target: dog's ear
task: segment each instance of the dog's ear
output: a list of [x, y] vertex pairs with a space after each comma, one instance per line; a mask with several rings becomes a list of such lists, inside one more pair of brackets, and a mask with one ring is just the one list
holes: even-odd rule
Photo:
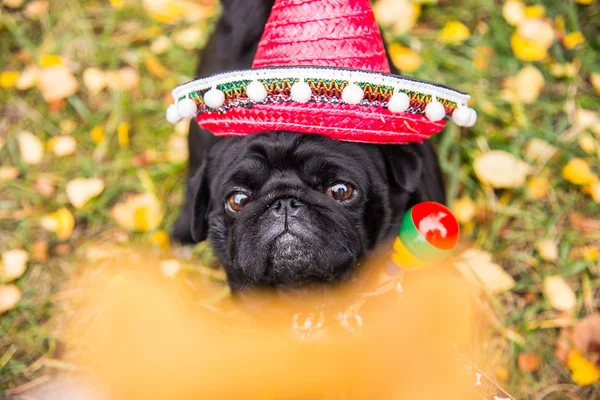
[[420, 148], [413, 145], [386, 145], [383, 149], [389, 183], [396, 188], [408, 193], [413, 193], [418, 187], [422, 179], [424, 161], [422, 152]]
[[191, 206], [191, 236], [194, 242], [200, 242], [205, 240], [208, 235], [208, 223], [207, 216], [210, 205], [210, 183], [208, 167], [208, 163], [206, 159], [189, 180], [187, 189], [188, 200]]

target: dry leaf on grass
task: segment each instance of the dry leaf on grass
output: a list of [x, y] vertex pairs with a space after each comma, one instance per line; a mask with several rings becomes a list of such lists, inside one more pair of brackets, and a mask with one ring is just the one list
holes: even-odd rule
[[504, 18], [510, 25], [517, 26], [521, 21], [525, 19], [525, 7], [523, 3], [517, 0], [509, 0], [504, 3], [502, 10], [502, 14]]
[[530, 104], [536, 101], [540, 94], [545, 84], [545, 79], [539, 70], [533, 66], [529, 65], [519, 71], [516, 76], [507, 78], [503, 83], [502, 98], [506, 101], [510, 102], [517, 100], [525, 104]]
[[16, 82], [15, 87], [19, 90], [24, 91], [36, 86], [39, 80], [39, 75], [40, 71], [38, 67], [32, 64], [26, 67], [20, 75]]
[[99, 93], [105, 88], [107, 84], [104, 72], [97, 68], [87, 68], [83, 74], [83, 80], [84, 86], [88, 89], [90, 93], [94, 95]]
[[414, 26], [420, 15], [421, 9], [419, 4], [406, 0], [378, 0], [373, 6], [373, 11], [378, 22], [382, 25], [387, 27], [391, 27], [395, 34], [402, 34], [410, 31]]
[[558, 258], [558, 244], [555, 240], [549, 239], [545, 239], [547, 240], [542, 240], [536, 243], [536, 248], [541, 258], [546, 261], [556, 261]]
[[527, 187], [528, 194], [535, 199], [540, 199], [546, 197], [549, 184], [548, 178], [533, 176], [528, 180]]
[[47, 198], [51, 197], [54, 195], [56, 188], [54, 181], [52, 178], [46, 175], [40, 175], [33, 183], [33, 187], [37, 193]]
[[24, 131], [17, 135], [17, 141], [18, 139], [20, 153], [24, 163], [28, 165], [39, 165], [42, 161], [44, 153], [44, 147], [41, 141], [33, 134], [29, 132]]
[[580, 386], [588, 386], [600, 380], [600, 369], [595, 365], [580, 354], [577, 350], [573, 348], [568, 355], [567, 364], [572, 373], [571, 379]]
[[5, 181], [11, 181], [15, 179], [19, 176], [20, 173], [18, 168], [11, 166], [0, 166], [0, 182]]
[[519, 23], [517, 31], [520, 36], [527, 40], [533, 41], [546, 50], [551, 46], [555, 39], [555, 32], [549, 19], [543, 18], [526, 18]]
[[418, 69], [422, 63], [421, 56], [409, 48], [396, 43], [389, 46], [389, 54], [392, 61], [395, 66], [400, 70], [404, 72], [412, 72]]
[[515, 283], [513, 278], [497, 264], [493, 262], [491, 254], [482, 250], [474, 249], [469, 249], [460, 255], [455, 265], [456, 267], [468, 282], [474, 285], [479, 286], [483, 285], [486, 289], [492, 293], [502, 293], [511, 289]]
[[205, 32], [202, 28], [198, 27], [190, 27], [185, 29], [175, 32], [172, 37], [175, 44], [184, 49], [189, 50], [193, 50], [198, 48], [202, 43], [205, 37]]
[[542, 164], [546, 162], [554, 156], [558, 151], [557, 147], [541, 139], [533, 138], [528, 141], [525, 150], [525, 158], [531, 161]]
[[61, 136], [55, 136], [49, 139], [47, 143], [48, 150], [53, 152], [57, 157], [63, 157], [68, 156], [74, 154], [77, 148], [77, 143], [74, 137], [67, 135]]
[[9, 8], [19, 8], [23, 5], [24, 1], [25, 0], [3, 0], [2, 3], [4, 5]]
[[42, 14], [48, 11], [50, 5], [48, 0], [35, 0], [28, 3], [24, 9], [23, 13], [27, 18], [32, 19], [38, 18]]
[[587, 359], [600, 366], [600, 313], [594, 313], [577, 322], [573, 332], [573, 342], [576, 347]]
[[592, 172], [589, 165], [585, 160], [578, 158], [574, 158], [568, 162], [562, 170], [562, 177], [571, 183], [578, 185], [587, 185], [598, 181], [598, 177]]
[[571, 225], [574, 229], [576, 231], [580, 233], [588, 234], [592, 233], [596, 233], [600, 231], [600, 219], [589, 218], [575, 212], [569, 213], [569, 218]]
[[20, 300], [22, 296], [20, 289], [13, 284], [9, 284], [7, 285], [0, 285], [0, 315], [12, 309], [17, 305]]
[[156, 197], [150, 193], [130, 195], [126, 200], [116, 204], [112, 209], [110, 213], [114, 220], [123, 228], [129, 231], [149, 231], [155, 229], [159, 225], [162, 220], [163, 216], [160, 203]]
[[531, 169], [529, 165], [507, 152], [498, 150], [493, 150], [482, 155], [477, 158], [474, 163], [474, 169], [477, 176], [484, 184], [488, 184], [494, 188], [518, 188], [524, 186], [526, 178]]
[[459, 223], [464, 224], [470, 222], [473, 218], [475, 214], [475, 206], [474, 201], [467, 197], [463, 197], [457, 200], [456, 200], [452, 208], [454, 214]]
[[458, 45], [462, 43], [470, 37], [470, 31], [468, 27], [462, 23], [458, 21], [448, 21], [444, 26], [439, 34], [438, 39], [443, 43], [454, 45]]
[[100, 194], [104, 190], [105, 186], [103, 180], [96, 178], [87, 179], [83, 178], [75, 178], [67, 183], [66, 188], [66, 192], [68, 200], [75, 208], [80, 209], [90, 200]]
[[554, 276], [549, 276], [544, 278], [544, 293], [550, 304], [555, 309], [561, 311], [567, 311], [573, 309], [576, 305], [577, 302], [575, 294], [563, 277], [556, 275]]
[[519, 369], [523, 372], [529, 373], [534, 372], [538, 370], [540, 365], [540, 356], [535, 353], [531, 352], [523, 352], [519, 353], [517, 361]]
[[0, 267], [0, 281], [4, 283], [9, 283], [21, 277], [26, 270], [29, 258], [29, 254], [24, 250], [18, 249], [14, 249], [4, 252], [2, 255], [2, 264]]
[[31, 253], [31, 258], [36, 261], [41, 262], [45, 262], [48, 258], [48, 242], [44, 240], [37, 240], [32, 244]]
[[59, 239], [64, 240], [68, 238], [72, 234], [75, 224], [75, 220], [71, 212], [66, 208], [62, 208], [57, 211], [53, 213], [48, 214], [41, 219], [41, 226], [45, 229], [51, 232], [55, 232], [59, 238]]
[[148, 239], [150, 243], [159, 247], [163, 250], [168, 250], [170, 246], [169, 236], [167, 232], [163, 230], [159, 230], [150, 235], [149, 239]]
[[79, 85], [72, 72], [64, 65], [61, 64], [42, 69], [39, 76], [39, 86], [45, 100], [49, 103], [63, 99], [76, 93], [78, 89]]

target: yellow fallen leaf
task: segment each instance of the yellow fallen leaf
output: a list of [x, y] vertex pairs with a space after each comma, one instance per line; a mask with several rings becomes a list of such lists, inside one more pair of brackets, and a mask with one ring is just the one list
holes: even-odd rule
[[468, 197], [462, 197], [454, 202], [452, 209], [454, 215], [460, 224], [465, 224], [470, 222], [475, 214], [475, 205], [473, 201]]
[[87, 68], [83, 74], [83, 82], [85, 87], [89, 90], [91, 94], [95, 95], [101, 92], [105, 88], [107, 84], [106, 80], [105, 73], [99, 69], [95, 68]]
[[543, 6], [539, 5], [532, 5], [534, 6], [529, 6], [524, 9], [524, 13], [526, 18], [540, 18], [544, 16], [545, 14], [545, 10]]
[[593, 3], [594, 3], [595, 0], [577, 0], [578, 5], [579, 4], [585, 5], [589, 5]]
[[599, 203], [600, 203], [600, 180], [599, 180], [583, 187], [582, 190], [591, 197], [594, 202]]
[[555, 39], [555, 32], [549, 19], [543, 18], [535, 18], [531, 19], [527, 18], [520, 22], [517, 28], [517, 34], [525, 39], [536, 43], [545, 50], [550, 48]]
[[175, 32], [172, 37], [175, 44], [184, 49], [188, 50], [192, 50], [198, 48], [202, 43], [206, 36], [205, 30], [198, 27], [190, 27]]
[[64, 240], [68, 238], [72, 234], [75, 224], [75, 220], [71, 212], [66, 208], [62, 208], [57, 211], [53, 213], [48, 214], [41, 219], [41, 226], [48, 231], [56, 233], [60, 240]]
[[563, 42], [564, 46], [568, 49], [573, 49], [579, 46], [584, 43], [585, 43], [585, 39], [582, 33], [578, 31], [570, 33], [564, 37]]
[[168, 250], [170, 246], [169, 236], [167, 232], [163, 230], [159, 230], [150, 235], [149, 239], [148, 239], [150, 243], [159, 247], [163, 250]]
[[579, 108], [575, 110], [574, 117], [574, 122], [579, 128], [584, 129], [593, 128], [596, 124], [600, 122], [600, 119], [597, 112], [591, 110]]
[[579, 158], [574, 158], [568, 162], [566, 166], [563, 168], [562, 173], [563, 178], [572, 183], [578, 185], [587, 185], [597, 181], [598, 177], [592, 173], [588, 163], [584, 160]]
[[171, 40], [166, 36], [162, 35], [153, 40], [150, 46], [151, 51], [155, 54], [162, 54], [169, 50], [171, 48], [172, 44]]
[[495, 188], [518, 188], [525, 186], [525, 180], [531, 169], [529, 165], [507, 152], [499, 150], [493, 150], [477, 157], [473, 165], [476, 175], [482, 182]]
[[600, 94], [600, 73], [591, 73], [590, 76], [590, 81], [594, 89], [599, 96]]
[[530, 161], [542, 164], [546, 163], [550, 159], [556, 154], [558, 150], [556, 146], [554, 146], [547, 142], [541, 139], [537, 138], [533, 138], [528, 141], [525, 150], [525, 157]]
[[559, 255], [558, 252], [558, 244], [555, 240], [551, 239], [546, 239], [537, 242], [535, 246], [540, 256], [543, 260], [552, 262], [557, 260]]
[[468, 283], [478, 286], [482, 286], [492, 293], [502, 293], [508, 291], [514, 287], [515, 283], [514, 279], [500, 266], [493, 262], [491, 254], [482, 250], [476, 249], [469, 249], [460, 255], [455, 265]]
[[373, 10], [378, 23], [386, 27], [391, 27], [394, 34], [403, 34], [409, 32], [415, 25], [421, 13], [421, 8], [420, 4], [406, 0], [378, 0], [373, 6]]
[[544, 277], [543, 285], [544, 293], [550, 304], [555, 309], [561, 311], [567, 311], [573, 309], [576, 305], [576, 297], [574, 292], [564, 279], [564, 278], [558, 275]]
[[544, 87], [545, 81], [543, 76], [539, 70], [533, 66], [529, 65], [521, 69], [514, 78], [510, 77], [504, 81], [504, 87], [502, 91], [502, 98], [506, 101], [512, 102], [516, 99], [525, 104], [530, 104], [536, 101]]
[[595, 153], [596, 151], [600, 150], [600, 145], [596, 139], [590, 135], [588, 134], [582, 134], [578, 139], [578, 143], [580, 147], [586, 154], [591, 155]]
[[15, 85], [18, 90], [24, 91], [29, 89], [37, 85], [39, 78], [39, 68], [35, 65], [32, 64], [27, 66], [20, 75]]
[[46, 68], [54, 66], [61, 65], [62, 61], [60, 56], [52, 54], [44, 54], [40, 56], [40, 65], [42, 68]]
[[103, 180], [96, 178], [92, 178], [88, 179], [84, 178], [75, 178], [67, 183], [66, 188], [66, 194], [69, 201], [76, 209], [81, 209], [90, 200], [98, 196], [104, 190], [105, 186]]
[[448, 21], [444, 26], [439, 34], [438, 39], [443, 43], [454, 45], [458, 45], [462, 43], [469, 38], [470, 34], [469, 28], [462, 23], [458, 21]]
[[4, 252], [2, 255], [2, 264], [0, 267], [0, 281], [4, 283], [9, 283], [21, 277], [26, 270], [29, 258], [29, 254], [24, 250], [18, 249], [14, 249]]
[[47, 144], [48, 150], [54, 153], [58, 157], [63, 157], [74, 154], [76, 150], [77, 146], [77, 142], [73, 136], [65, 135], [60, 136], [55, 136], [48, 140]]
[[0, 285], [0, 316], [4, 313], [13, 309], [18, 303], [21, 300], [22, 294], [19, 288], [13, 284], [6, 285]]
[[181, 269], [181, 265], [180, 262], [174, 259], [170, 259], [172, 260], [167, 260], [160, 262], [160, 269], [163, 274], [170, 278], [174, 279], [179, 273]]
[[572, 348], [569, 353], [567, 361], [567, 365], [573, 374], [571, 376], [573, 381], [580, 386], [588, 386], [600, 380], [600, 369], [594, 364], [581, 355], [575, 348]]
[[105, 135], [104, 128], [100, 126], [96, 126], [90, 131], [90, 135], [93, 141], [97, 144], [98, 144], [104, 140]]
[[186, 161], [188, 158], [188, 147], [187, 140], [185, 137], [175, 134], [174, 134], [169, 137], [168, 144], [167, 160], [174, 163]]
[[21, 157], [24, 163], [28, 165], [38, 165], [42, 162], [44, 151], [44, 147], [42, 143], [36, 136], [29, 132], [24, 131], [17, 135]]
[[11, 166], [0, 166], [0, 182], [5, 181], [11, 181], [15, 179], [19, 176], [19, 169], [15, 167]]
[[415, 52], [409, 48], [403, 46], [399, 44], [394, 44], [389, 47], [389, 54], [391, 59], [393, 63], [400, 71], [405, 72], [412, 72], [416, 70], [421, 66], [422, 60], [420, 56]]
[[515, 57], [523, 61], [540, 61], [547, 57], [547, 52], [545, 48], [535, 41], [526, 39], [520, 35], [516, 32], [511, 35], [510, 42], [513, 53]]
[[502, 10], [503, 18], [511, 25], [516, 26], [525, 18], [525, 8], [524, 4], [520, 1], [516, 0], [509, 0], [504, 3]]
[[6, 89], [11, 88], [15, 86], [19, 78], [19, 72], [17, 71], [7, 70], [9, 71], [4, 71], [0, 73], [0, 88], [2, 88]]
[[122, 67], [117, 71], [117, 75], [118, 85], [122, 88], [126, 90], [132, 90], [137, 88], [140, 80], [140, 76], [137, 70], [131, 67]]
[[71, 119], [64, 119], [60, 121], [59, 126], [64, 135], [70, 135], [77, 127], [77, 122]]
[[126, 200], [116, 204], [111, 210], [111, 215], [116, 222], [123, 228], [129, 231], [149, 231], [157, 228], [162, 220], [163, 216], [160, 203], [156, 197], [150, 193], [130, 195]]
[[121, 148], [124, 148], [129, 146], [129, 125], [127, 122], [123, 122], [118, 125], [117, 130], [118, 141]]
[[150, 74], [156, 77], [156, 78], [163, 79], [168, 76], [168, 71], [160, 62], [155, 56], [149, 54], [143, 57], [143, 61]]
[[72, 72], [65, 65], [55, 65], [41, 70], [39, 78], [39, 87], [45, 100], [50, 103], [57, 101], [70, 96], [76, 93], [79, 85]]
[[533, 176], [528, 180], [527, 189], [530, 196], [535, 199], [539, 199], [543, 198], [547, 196], [547, 190], [549, 183], [548, 179], [544, 177]]
[[113, 8], [118, 10], [123, 8], [123, 7], [125, 4], [125, 0], [109, 0], [110, 3]]
[[143, 0], [143, 6], [152, 18], [161, 23], [173, 23], [185, 15], [186, 11], [184, 5], [180, 2], [172, 0]]

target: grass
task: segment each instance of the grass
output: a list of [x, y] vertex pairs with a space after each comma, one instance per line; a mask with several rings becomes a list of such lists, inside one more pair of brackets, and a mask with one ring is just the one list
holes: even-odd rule
[[[0, 88], [0, 139], [6, 143], [0, 149], [0, 165], [18, 167], [19, 178], [0, 183], [0, 251], [23, 247], [31, 252], [35, 240], [48, 243], [49, 259], [30, 262], [27, 272], [16, 282], [24, 297], [15, 309], [0, 317], [0, 392], [42, 376], [38, 360], [59, 358], [63, 350], [52, 322], [58, 287], [81, 266], [74, 251], [102, 241], [127, 240], [147, 246], [150, 232], [134, 234], [122, 230], [109, 215], [109, 209], [127, 193], [144, 192], [150, 182], [160, 200], [165, 217], [158, 228], [169, 230], [182, 200], [185, 162], [147, 161], [153, 152], [164, 152], [174, 129], [163, 118], [171, 88], [192, 77], [197, 54], [172, 41], [163, 53], [154, 54], [150, 45], [159, 34], [174, 39], [188, 28], [203, 28], [196, 45], [203, 45], [214, 19], [209, 11], [200, 20], [160, 23], [138, 2], [129, 1], [119, 10], [104, 1], [52, 0], [49, 10], [32, 19], [25, 17], [22, 8], [12, 9], [0, 6], [0, 70], [22, 71], [27, 63], [39, 63], [43, 54], [59, 54], [76, 76], [81, 88], [63, 103], [47, 104], [36, 87], [22, 92], [14, 88]], [[562, 275], [576, 292], [575, 320], [599, 309], [599, 261], [586, 261], [576, 256], [577, 249], [600, 243], [600, 232], [584, 231], [572, 221], [573, 212], [599, 220], [600, 208], [589, 196], [560, 176], [565, 163], [576, 157], [584, 158], [595, 172], [600, 172], [600, 157], [583, 152], [576, 140], [564, 140], [573, 124], [573, 109], [597, 109], [598, 95], [590, 85], [590, 73], [600, 72], [600, 43], [596, 31], [600, 18], [600, 4], [580, 5], [575, 2], [533, 1], [527, 4], [542, 4], [549, 19], [564, 18], [567, 32], [581, 30], [587, 42], [575, 50], [567, 50], [558, 41], [553, 44], [545, 62], [527, 63], [515, 58], [508, 40], [514, 29], [503, 19], [501, 1], [483, 0], [442, 1], [423, 6], [418, 25], [408, 34], [384, 33], [393, 41], [418, 49], [423, 65], [409, 75], [441, 83], [472, 94], [480, 119], [473, 129], [461, 130], [452, 124], [435, 138], [448, 184], [449, 203], [466, 196], [477, 206], [474, 219], [463, 226], [467, 239], [487, 251], [517, 282], [510, 292], [489, 296], [495, 315], [505, 329], [490, 342], [486, 370], [493, 375], [501, 368], [508, 372], [501, 383], [519, 398], [600, 398], [598, 386], [579, 387], [571, 381], [569, 370], [554, 356], [560, 314], [551, 307], [543, 293], [543, 278], [549, 275]], [[531, 198], [526, 187], [501, 191], [482, 186], [473, 169], [473, 161], [487, 149], [505, 150], [524, 160], [526, 143], [533, 138], [540, 138], [559, 148], [556, 157], [533, 172], [549, 179], [550, 187], [542, 199]], [[20, 156], [16, 135], [26, 129], [43, 141], [63, 133], [68, 125], [77, 141], [77, 153], [60, 159], [47, 152], [40, 166], [27, 166]], [[536, 65], [546, 80], [540, 98], [530, 105], [502, 100], [502, 80], [513, 76], [526, 64]], [[111, 71], [128, 64], [140, 74], [135, 90], [106, 89], [94, 97], [82, 84], [83, 71], [90, 67]], [[80, 177], [102, 177], [107, 189], [80, 211], [70, 206], [63, 190], [69, 180]], [[39, 218], [67, 205], [76, 217], [75, 231], [64, 241], [41, 228]], [[472, 35], [459, 46], [442, 45], [437, 39], [440, 28], [453, 19], [468, 25]], [[559, 258], [554, 262], [544, 262], [534, 248], [536, 241], [554, 237], [559, 243]], [[524, 374], [517, 366], [518, 353], [531, 350], [542, 358], [538, 371]], [[579, 63], [579, 71], [570, 78], [552, 76], [552, 64]], [[47, 198], [40, 195], [35, 180], [46, 176], [56, 185], [56, 194]], [[480, 47], [492, 48], [487, 67], [478, 68], [472, 63]], [[130, 124], [130, 146], [120, 146], [116, 127], [123, 122]], [[105, 127], [105, 141], [96, 145], [89, 132], [95, 126]], [[168, 73], [164, 77], [146, 61], [152, 54]], [[52, 368], [66, 368], [56, 362]], [[148, 179], [140, 179], [140, 170]]]

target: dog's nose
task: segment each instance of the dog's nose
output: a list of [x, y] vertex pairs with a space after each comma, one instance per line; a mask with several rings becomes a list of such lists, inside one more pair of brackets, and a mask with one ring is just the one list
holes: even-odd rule
[[294, 198], [285, 198], [283, 199], [279, 199], [272, 204], [271, 207], [273, 214], [277, 216], [292, 216], [297, 215], [302, 207], [304, 207], [304, 204]]

